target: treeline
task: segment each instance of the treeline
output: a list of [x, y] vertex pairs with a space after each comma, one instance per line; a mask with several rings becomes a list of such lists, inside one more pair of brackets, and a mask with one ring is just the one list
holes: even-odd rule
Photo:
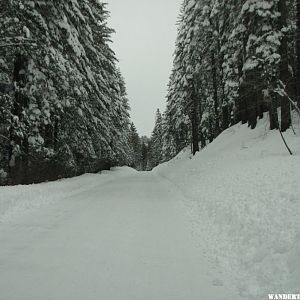
[[134, 168], [139, 171], [146, 171], [150, 170], [149, 159], [150, 159], [149, 148], [150, 139], [148, 137], [144, 136], [139, 136], [139, 135], [134, 124], [132, 123], [130, 127], [130, 144], [132, 145], [133, 153], [133, 158], [131, 164], [128, 165], [133, 168]]
[[129, 108], [124, 81], [117, 67], [116, 57], [109, 45], [110, 37], [113, 32], [107, 25], [108, 12], [105, 5], [99, 1], [81, 0], [60, 1], [56, 0], [42, 1], [0, 0], [0, 25], [0, 184], [13, 184], [37, 182], [102, 170], [114, 165], [133, 164], [135, 154], [131, 139]]
[[291, 112], [296, 106], [296, 102], [300, 103], [300, 0], [287, 0], [183, 0], [178, 25], [178, 33], [175, 52], [173, 69], [170, 79], [167, 100], [167, 107], [161, 122], [162, 126], [162, 141], [157, 143], [160, 147], [160, 162], [170, 159], [185, 147], [191, 144], [193, 153], [199, 152], [199, 145], [203, 147], [214, 139], [224, 130], [237, 122], [248, 123], [250, 128], [256, 128], [257, 118], [262, 118], [265, 112], [269, 112], [271, 129], [279, 129], [283, 132], [291, 126]]
[[134, 158], [132, 163], [130, 166], [140, 171], [150, 171], [160, 163], [163, 161], [161, 156], [162, 152], [162, 124], [163, 118], [158, 108], [157, 110], [155, 120], [155, 126], [150, 138], [146, 136], [139, 136], [135, 127], [134, 124], [131, 124], [130, 131], [130, 144], [133, 145], [134, 154]]

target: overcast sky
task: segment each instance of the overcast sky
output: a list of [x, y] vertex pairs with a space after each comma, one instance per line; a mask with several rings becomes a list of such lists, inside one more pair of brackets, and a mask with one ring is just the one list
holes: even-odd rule
[[140, 134], [149, 136], [153, 128], [156, 109], [159, 108], [164, 112], [165, 104], [165, 98], [167, 91], [167, 85], [172, 66], [172, 57], [175, 47], [175, 42], [177, 31], [176, 24], [179, 11], [182, 0], [106, 0], [111, 16], [108, 24], [116, 30], [116, 34], [113, 35], [113, 48], [120, 62], [120, 67], [127, 85], [127, 90], [131, 108], [131, 116]]

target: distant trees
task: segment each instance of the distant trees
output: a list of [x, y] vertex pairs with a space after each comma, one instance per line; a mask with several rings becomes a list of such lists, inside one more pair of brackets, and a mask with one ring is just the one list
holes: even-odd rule
[[129, 143], [132, 154], [132, 160], [130, 166], [140, 171], [144, 171], [149, 170], [150, 160], [150, 140], [147, 136], [142, 136], [140, 137], [138, 133], [134, 124], [132, 123], [130, 127]]
[[141, 168], [142, 154], [142, 146], [141, 139], [138, 133], [134, 124], [135, 123], [131, 123], [130, 128], [129, 139], [129, 143], [131, 148], [132, 156], [132, 160], [130, 166], [134, 168], [139, 169]]
[[36, 182], [100, 170], [116, 164], [130, 164], [133, 160], [130, 143], [130, 131], [129, 108], [124, 81], [117, 67], [115, 55], [108, 45], [112, 31], [106, 24], [108, 13], [103, 2], [84, 0], [58, 1], [54, 0], [46, 1], [1, 1], [0, 36], [0, 82], [3, 87], [0, 92], [0, 164], [1, 176], [0, 183], [11, 184]]
[[162, 116], [158, 108], [157, 110], [155, 120], [155, 126], [153, 130], [149, 144], [148, 165], [151, 169], [159, 164], [162, 160], [162, 129], [163, 131], [162, 124]]
[[130, 142], [132, 149], [135, 158], [131, 166], [141, 171], [149, 171], [151, 170], [163, 161], [167, 160], [168, 158], [163, 157], [164, 150], [163, 152], [164, 143], [163, 145], [164, 137], [163, 135], [164, 131], [164, 119], [161, 114], [159, 109], [157, 109], [155, 119], [155, 125], [150, 138], [148, 138], [145, 136], [139, 137], [134, 125], [131, 125], [131, 135]]
[[[271, 130], [280, 128], [283, 132], [291, 126], [291, 103], [288, 97], [299, 102], [300, 52], [300, 2], [296, 0], [230, 0], [226, 1], [216, 0], [183, 0], [179, 21], [173, 68], [170, 78], [167, 99], [167, 105], [162, 122], [163, 133], [162, 148], [160, 155], [162, 162], [174, 156], [186, 146], [191, 145], [194, 155], [198, 150], [198, 143], [203, 147], [214, 139], [225, 129], [238, 122], [247, 123], [251, 129], [256, 127], [257, 119], [263, 117], [264, 112], [269, 112]], [[280, 120], [277, 113], [279, 107], [281, 111]]]

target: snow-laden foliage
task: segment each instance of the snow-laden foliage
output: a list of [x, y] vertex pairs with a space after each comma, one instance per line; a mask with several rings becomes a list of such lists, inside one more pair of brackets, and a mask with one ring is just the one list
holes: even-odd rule
[[148, 169], [152, 169], [158, 165], [163, 159], [162, 155], [163, 139], [163, 118], [158, 108], [157, 110], [155, 120], [155, 126], [153, 130], [149, 145], [148, 164]]
[[[277, 91], [284, 89], [292, 99], [296, 99], [295, 44], [294, 32], [296, 28], [295, 0], [249, 0], [241, 1], [231, 0], [227, 1], [215, 0], [183, 0], [180, 16], [178, 22], [178, 33], [174, 57], [173, 69], [170, 78], [167, 99], [167, 106], [164, 116], [162, 161], [169, 159], [193, 141], [193, 146], [199, 142], [203, 148], [229, 126], [241, 121], [249, 124], [250, 128], [255, 128], [258, 117], [262, 118], [263, 112], [270, 111], [271, 129], [280, 127], [284, 131], [291, 125], [289, 103], [288, 99], [279, 95]], [[276, 109], [280, 103], [282, 109], [281, 122], [279, 122]]]
[[130, 163], [129, 126], [129, 110], [124, 81], [116, 65], [116, 58], [109, 45], [110, 36], [113, 31], [106, 25], [108, 13], [103, 2], [86, 0], [56, 1], [23, 1], [1, 1], [0, 38], [0, 81], [13, 87], [13, 91], [0, 94], [1, 107], [0, 116], [1, 168], [8, 172], [8, 182], [15, 183], [49, 179], [102, 169], [116, 163], [123, 164]]

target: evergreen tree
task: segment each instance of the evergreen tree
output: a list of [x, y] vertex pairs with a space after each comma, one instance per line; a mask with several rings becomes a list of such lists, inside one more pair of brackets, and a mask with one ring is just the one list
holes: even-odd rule
[[134, 169], [141, 170], [142, 168], [142, 144], [141, 139], [138, 134], [135, 126], [134, 123], [131, 123], [130, 128], [129, 139], [129, 143], [131, 148], [132, 154], [132, 162], [131, 167], [136, 168]]
[[115, 164], [125, 164], [132, 160], [128, 142], [129, 130], [129, 109], [124, 82], [117, 68], [115, 55], [108, 45], [112, 31], [106, 24], [108, 14], [105, 4], [99, 1], [73, 0], [63, 2], [55, 0], [45, 1], [12, 1], [1, 1], [0, 40], [0, 81], [9, 86], [14, 86], [14, 90], [0, 95], [2, 117], [0, 122], [3, 150], [11, 148], [10, 155], [1, 161], [0, 166], [8, 175], [5, 183], [24, 183], [35, 182], [100, 170]]
[[295, 94], [294, 82], [299, 79], [294, 76], [297, 66], [298, 39], [293, 39], [297, 32], [297, 14], [292, 13], [299, 3], [295, 0], [231, 0], [227, 1], [215, 0], [184, 0], [181, 8], [172, 74], [171, 73], [163, 129], [163, 158], [169, 158], [174, 156], [191, 142], [193, 153], [197, 151], [198, 141], [203, 147], [229, 126], [237, 122], [247, 123], [251, 129], [256, 128], [257, 118], [262, 118], [265, 112], [269, 112], [271, 129], [279, 129], [277, 109], [281, 107], [281, 130], [285, 131], [291, 124], [290, 107], [288, 96], [293, 98]]
[[141, 170], [146, 171], [147, 171], [151, 170], [150, 161], [150, 140], [148, 137], [144, 136], [142, 136], [141, 139]]
[[155, 126], [150, 140], [149, 153], [149, 159], [150, 167], [151, 169], [158, 165], [162, 160], [162, 149], [163, 145], [162, 136], [162, 116], [158, 108], [157, 110], [155, 120]]

